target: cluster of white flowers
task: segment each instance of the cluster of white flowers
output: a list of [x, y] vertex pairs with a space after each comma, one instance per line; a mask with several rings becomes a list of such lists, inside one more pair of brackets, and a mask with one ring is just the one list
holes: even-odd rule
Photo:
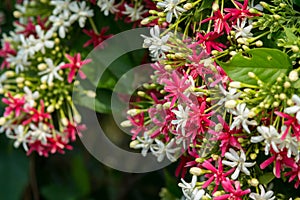
[[150, 33], [151, 37], [141, 35], [144, 39], [143, 48], [148, 48], [150, 52], [150, 57], [151, 55], [153, 61], [158, 60], [165, 58], [165, 53], [169, 51], [170, 50], [170, 46], [166, 45], [170, 36], [170, 34], [168, 34], [164, 36], [161, 37], [160, 34], [160, 29], [157, 25], [150, 29]]
[[58, 31], [58, 33], [59, 37], [64, 38], [65, 38], [67, 32], [69, 27], [75, 22], [78, 21], [80, 27], [84, 27], [87, 18], [95, 16], [94, 15], [93, 10], [91, 9], [87, 6], [85, 1], [81, 2], [66, 0], [68, 1], [60, 0], [53, 0], [49, 3], [54, 6], [55, 6], [54, 11], [53, 9], [52, 14], [49, 18], [49, 19], [53, 24], [53, 31]]

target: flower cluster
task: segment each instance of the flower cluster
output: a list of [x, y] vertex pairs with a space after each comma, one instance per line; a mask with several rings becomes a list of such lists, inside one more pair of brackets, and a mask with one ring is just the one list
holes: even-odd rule
[[[297, 189], [300, 183], [299, 168], [300, 123], [299, 62], [299, 23], [295, 19], [300, 16], [297, 6], [292, 1], [274, 0], [269, 2], [243, 1], [186, 1], [166, 0], [156, 2], [157, 10], [148, 11], [153, 15], [142, 20], [142, 24], [152, 23], [157, 19], [157, 23], [150, 31], [150, 36], [141, 35], [144, 39], [144, 47], [148, 49], [153, 61], [152, 67], [154, 71], [151, 83], [145, 83], [136, 94], [126, 120], [121, 125], [131, 127], [132, 141], [129, 146], [134, 149], [141, 149], [143, 157], [150, 153], [156, 156], [158, 161], [167, 159], [173, 162], [180, 159], [176, 174], [186, 178], [188, 169], [193, 178], [190, 184], [183, 179], [179, 185], [183, 192], [183, 199], [236, 199], [291, 199], [297, 197]], [[295, 194], [285, 193], [279, 189], [272, 191], [272, 187], [280, 181], [293, 183]], [[180, 31], [184, 33], [181, 35], [175, 34]]]
[[[76, 108], [72, 99], [73, 84], [78, 84], [76, 77], [77, 72], [81, 79], [87, 78], [81, 68], [93, 60], [83, 58], [93, 47], [103, 48], [103, 41], [113, 35], [107, 34], [108, 28], [95, 22], [96, 15], [102, 15], [106, 17], [111, 14], [116, 15], [116, 20], [121, 19], [135, 26], [143, 18], [149, 15], [147, 11], [155, 5], [150, 1], [142, 7], [141, 2], [127, 2], [117, 3], [113, 0], [85, 1], [59, 0], [46, 0], [42, 1], [26, 0], [16, 2], [16, 9], [13, 14], [16, 19], [14, 23], [14, 29], [8, 33], [3, 33], [1, 39], [0, 57], [2, 58], [0, 76], [0, 92], [3, 96], [4, 113], [0, 120], [0, 131], [13, 140], [14, 147], [22, 146], [28, 155], [35, 151], [42, 156], [47, 156], [56, 152], [63, 153], [65, 149], [72, 149], [70, 143], [76, 140], [77, 136], [80, 136], [85, 127], [81, 122], [81, 117]], [[92, 91], [83, 91], [87, 98], [94, 98], [96, 94]], [[84, 38], [85, 42], [78, 47], [75, 42], [77, 37]], [[1, 14], [1, 24], [5, 21]]]
[[[70, 144], [85, 127], [81, 123], [81, 118], [71, 99], [73, 85], [78, 83], [75, 76], [77, 72], [82, 80], [87, 77], [80, 68], [94, 61], [81, 59], [94, 47], [101, 48], [105, 47], [103, 41], [111, 36], [108, 27], [98, 25], [98, 15], [106, 19], [113, 15], [115, 22], [122, 21], [134, 26], [150, 26], [150, 35], [141, 35], [144, 39], [143, 47], [148, 49], [154, 73], [151, 77], [151, 83], [145, 83], [136, 93], [127, 112], [127, 120], [120, 125], [131, 127], [132, 139], [130, 147], [141, 151], [143, 157], [150, 153], [157, 157], [158, 163], [168, 158], [172, 163], [180, 159], [176, 174], [183, 178], [178, 185], [182, 190], [182, 199], [216, 199], [252, 199], [257, 200], [292, 199], [298, 196], [297, 192], [300, 182], [300, 159], [299, 155], [300, 135], [300, 87], [299, 72], [300, 57], [299, 2], [290, 0], [270, 0], [266, 2], [253, 0], [234, 1], [216, 0], [144, 0], [115, 2], [115, 0], [40, 0], [25, 0], [16, 5], [14, 30], [2, 37], [0, 55], [2, 59], [0, 75], [0, 93], [4, 95], [2, 101], [5, 106], [4, 114], [0, 119], [1, 131], [9, 138], [13, 139], [15, 148], [21, 145], [29, 154], [35, 151], [44, 156], [71, 148]], [[275, 186], [279, 184], [292, 184], [289, 192]], [[164, 189], [162, 195], [165, 200], [173, 195]], [[85, 40], [78, 49], [76, 38], [81, 37]], [[96, 95], [91, 91], [84, 91], [85, 95], [92, 97]], [[192, 176], [191, 183], [184, 181]]]

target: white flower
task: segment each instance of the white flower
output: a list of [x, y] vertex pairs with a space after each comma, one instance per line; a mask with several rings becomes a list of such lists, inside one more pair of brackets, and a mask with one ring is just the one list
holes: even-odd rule
[[144, 7], [141, 5], [133, 7], [131, 7], [127, 4], [125, 2], [125, 11], [122, 12], [122, 14], [127, 15], [129, 16], [132, 22], [142, 19], [142, 15], [146, 13], [147, 11], [148, 10], [143, 10]]
[[257, 125], [257, 122], [254, 120], [249, 121], [248, 119], [248, 115], [250, 111], [249, 110], [246, 106], [246, 103], [242, 103], [237, 105], [236, 111], [232, 111], [232, 114], [237, 115], [234, 117], [234, 121], [231, 125], [230, 128], [231, 130], [235, 128], [235, 127], [240, 128], [241, 124], [242, 126], [246, 132], [250, 133], [250, 131], [248, 127], [248, 125]]
[[253, 27], [251, 24], [245, 27], [246, 23], [247, 23], [247, 19], [243, 19], [240, 23], [240, 19], [237, 19], [237, 24], [235, 25], [233, 25], [233, 27], [236, 31], [235, 37], [236, 39], [240, 37], [245, 38], [247, 38], [252, 37], [253, 33], [252, 35], [251, 30]]
[[60, 38], [65, 38], [66, 34], [66, 31], [67, 33], [69, 27], [70, 27], [72, 22], [70, 21], [68, 17], [65, 17], [65, 16], [61, 14], [62, 15], [57, 16], [53, 16], [53, 15], [49, 17], [49, 22], [50, 20], [53, 24], [53, 31], [57, 31], [58, 29], [58, 34]]
[[268, 155], [270, 150], [270, 147], [272, 147], [272, 148], [275, 152], [279, 152], [277, 145], [279, 141], [279, 134], [274, 126], [271, 125], [270, 127], [262, 126], [257, 127], [258, 132], [262, 135], [258, 136], [255, 136], [251, 137], [251, 142], [254, 143], [258, 143], [262, 141], [264, 141], [265, 145], [265, 155]]
[[246, 156], [243, 150], [240, 151], [240, 155], [238, 155], [238, 154], [234, 149], [230, 148], [229, 150], [230, 151], [225, 153], [225, 158], [226, 158], [231, 161], [224, 160], [221, 162], [225, 165], [232, 167], [236, 167], [235, 171], [234, 172], [231, 176], [232, 179], [235, 180], [238, 178], [239, 174], [241, 171], [245, 173], [246, 175], [250, 175], [250, 171], [246, 168], [249, 167], [251, 167], [255, 165], [255, 161], [254, 163], [246, 162]]
[[29, 66], [31, 63], [27, 61], [24, 61], [24, 57], [19, 51], [18, 54], [15, 56], [9, 56], [7, 59], [7, 60], [10, 64], [10, 65], [15, 67], [15, 71], [17, 74], [25, 70], [25, 67]]
[[24, 94], [26, 102], [24, 106], [24, 108], [29, 107], [34, 107], [35, 105], [35, 101], [38, 97], [39, 99], [39, 93], [38, 91], [32, 92], [26, 85], [23, 89], [25, 93], [25, 96]]
[[35, 47], [36, 41], [33, 35], [31, 35], [27, 38], [22, 34], [20, 34], [20, 38], [21, 44], [19, 47], [18, 55], [19, 54], [21, 54], [23, 58], [23, 62], [27, 62], [28, 58], [28, 57], [32, 57], [35, 53], [36, 52]]
[[4, 73], [0, 75], [0, 95], [4, 89], [4, 84], [7, 79], [7, 77], [5, 73]]
[[277, 197], [273, 196], [274, 192], [270, 190], [270, 191], [265, 192], [265, 190], [263, 186], [261, 185], [259, 185], [260, 191], [261, 189], [261, 194], [254, 193], [250, 193], [249, 197], [254, 200], [273, 200]]
[[43, 55], [44, 53], [45, 55], [45, 47], [49, 49], [52, 49], [54, 46], [54, 41], [51, 40], [51, 39], [53, 35], [53, 30], [51, 29], [46, 32], [38, 25], [36, 27], [36, 31], [38, 38], [36, 41], [35, 50], [36, 51], [41, 51]]
[[38, 126], [35, 125], [31, 123], [30, 125], [29, 125], [31, 129], [28, 133], [32, 138], [33, 141], [37, 141], [37, 140], [41, 142], [42, 144], [46, 144], [47, 142], [47, 137], [52, 137], [51, 133], [50, 135], [50, 130], [49, 126], [41, 122], [39, 122]]
[[175, 162], [176, 161], [178, 156], [177, 154], [180, 152], [181, 148], [175, 145], [175, 140], [173, 137], [170, 142], [166, 144], [161, 141], [157, 139], [155, 139], [156, 144], [152, 145], [150, 148], [151, 152], [157, 157], [157, 161], [160, 162], [164, 159], [165, 156], [167, 156], [167, 157], [171, 162]]
[[166, 21], [169, 23], [172, 21], [173, 13], [177, 19], [181, 13], [187, 11], [177, 5], [180, 4], [180, 0], [164, 0], [166, 1], [156, 3], [158, 4], [156, 5], [163, 8], [165, 8], [164, 11], [165, 12], [167, 12], [166, 19]]
[[55, 7], [52, 12], [53, 15], [57, 16], [61, 14], [66, 18], [69, 18], [70, 14], [69, 6], [70, 2], [70, 0], [51, 0], [50, 3], [50, 5], [56, 6]]
[[224, 87], [221, 85], [219, 85], [219, 88], [221, 92], [224, 97], [219, 100], [217, 104], [219, 105], [223, 105], [226, 102], [232, 100], [236, 100], [240, 97], [241, 93], [242, 92], [237, 92], [237, 89], [235, 88], [230, 88], [229, 91], [226, 91]]
[[87, 6], [85, 1], [81, 2], [77, 2], [75, 1], [69, 4], [69, 9], [75, 14], [72, 14], [70, 21], [76, 21], [78, 19], [80, 20], [78, 21], [81, 28], [83, 28], [85, 25], [86, 20], [88, 17], [92, 17], [94, 15], [93, 10], [92, 10]]
[[193, 175], [191, 183], [188, 183], [183, 180], [185, 179], [181, 179], [182, 183], [179, 183], [178, 186], [182, 188], [182, 192], [183, 192], [185, 198], [183, 199], [188, 200], [200, 200], [205, 195], [205, 191], [202, 189], [198, 190], [200, 189], [196, 188], [197, 176], [195, 175]]
[[[298, 141], [296, 137], [293, 137], [288, 133], [284, 139], [285, 140], [279, 139], [278, 142], [278, 147], [281, 151], [282, 150], [285, 148], [287, 149], [287, 155], [290, 159], [291, 155], [293, 155], [297, 157], [299, 157], [299, 145]], [[285, 132], [287, 127], [286, 126], [282, 126], [281, 131], [282, 135]]]
[[53, 63], [53, 60], [49, 58], [46, 58], [44, 59], [47, 65], [47, 68], [43, 71], [38, 73], [38, 75], [44, 75], [41, 77], [41, 81], [44, 82], [48, 82], [46, 83], [51, 84], [53, 82], [54, 78], [59, 79], [57, 80], [63, 81], [63, 79], [58, 73], [58, 72], [60, 69], [61, 64], [57, 66], [56, 67]]
[[172, 120], [171, 123], [175, 125], [177, 125], [176, 129], [177, 133], [180, 127], [181, 129], [181, 131], [184, 136], [185, 134], [185, 127], [187, 122], [189, 118], [189, 114], [190, 108], [188, 106], [184, 109], [182, 105], [179, 104], [178, 106], [178, 110], [174, 110], [173, 108], [172, 112], [176, 115], [176, 120]]
[[16, 148], [17, 148], [22, 144], [25, 151], [28, 151], [27, 142], [29, 141], [28, 136], [29, 138], [29, 134], [26, 134], [26, 132], [24, 132], [24, 127], [23, 125], [19, 125], [15, 127], [14, 127], [13, 131], [8, 132], [7, 131], [6, 136], [11, 139], [15, 139], [14, 146]]
[[300, 122], [300, 97], [298, 95], [294, 94], [292, 97], [293, 102], [297, 105], [295, 105], [284, 109], [284, 112], [288, 114], [296, 114], [296, 118], [298, 121], [299, 124]]
[[148, 36], [140, 35], [144, 38], [143, 48], [149, 48], [150, 54], [153, 59], [151, 60], [158, 60], [162, 58], [165, 58], [165, 52], [168, 52], [170, 49], [170, 47], [164, 44], [168, 43], [167, 42], [170, 36], [170, 34], [168, 34], [160, 38], [160, 30], [158, 26], [157, 25], [150, 29], [150, 33], [151, 37], [146, 37]]
[[102, 12], [103, 11], [105, 16], [107, 16], [110, 14], [108, 13], [115, 14], [113, 13], [120, 11], [117, 9], [118, 5], [115, 5], [115, 0], [98, 0], [97, 4], [100, 8]]
[[138, 136], [137, 135], [137, 139], [140, 143], [134, 146], [136, 147], [133, 148], [137, 149], [142, 148], [141, 154], [145, 157], [147, 154], [150, 148], [153, 143], [154, 140], [150, 137], [149, 136], [146, 131], [144, 134], [144, 137], [142, 138]]

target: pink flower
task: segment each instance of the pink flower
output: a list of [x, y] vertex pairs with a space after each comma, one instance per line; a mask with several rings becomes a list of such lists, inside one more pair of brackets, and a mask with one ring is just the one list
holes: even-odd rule
[[82, 136], [81, 131], [82, 131], [86, 130], [86, 126], [84, 124], [78, 125], [74, 122], [75, 123], [73, 123], [69, 121], [68, 120], [68, 124], [64, 131], [64, 133], [66, 133], [68, 138], [72, 141], [75, 141], [76, 140], [76, 136], [77, 134], [80, 138]]
[[143, 112], [141, 113], [136, 115], [132, 117], [128, 117], [128, 118], [133, 126], [135, 128], [132, 128], [130, 132], [133, 134], [131, 139], [133, 140], [137, 139], [136, 138], [139, 133], [142, 133], [146, 131], [146, 129], [144, 125], [144, 114]]
[[239, 149], [241, 149], [241, 146], [239, 142], [238, 143], [238, 138], [242, 137], [240, 136], [235, 136], [235, 135], [240, 133], [240, 129], [233, 128], [235, 129], [231, 130], [229, 126], [224, 120], [221, 116], [217, 116], [217, 117], [223, 128], [223, 129], [217, 132], [213, 130], [209, 130], [209, 134], [210, 133], [216, 136], [217, 137], [212, 138], [212, 140], [216, 140], [221, 141], [220, 147], [221, 151], [221, 154], [223, 157], [230, 147], [235, 147]]
[[5, 117], [6, 117], [12, 113], [13, 111], [15, 115], [15, 117], [18, 117], [22, 111], [24, 111], [25, 98], [24, 96], [19, 98], [15, 97], [17, 98], [13, 97], [9, 92], [8, 94], [8, 98], [2, 98], [2, 102], [8, 105], [5, 109], [4, 116]]
[[208, 59], [210, 59], [209, 56], [205, 50], [203, 50], [198, 54], [196, 50], [193, 50], [193, 54], [189, 56], [188, 57], [188, 61], [191, 63], [186, 64], [191, 70], [190, 74], [194, 79], [199, 76], [201, 76], [204, 80], [208, 74], [214, 74], [209, 65], [213, 63]]
[[222, 185], [225, 191], [229, 193], [230, 194], [226, 194], [219, 196], [215, 197], [214, 200], [242, 200], [242, 197], [247, 194], [251, 192], [251, 190], [250, 189], [242, 190], [240, 186], [240, 183], [237, 181], [234, 182], [234, 186], [232, 185], [233, 181], [227, 179], [223, 181], [222, 180]]
[[202, 188], [206, 188], [213, 182], [216, 184], [212, 193], [215, 193], [222, 182], [223, 181], [227, 179], [227, 176], [231, 174], [235, 169], [233, 168], [226, 172], [223, 171], [223, 169], [222, 160], [219, 158], [217, 163], [218, 167], [218, 168], [215, 167], [208, 161], [206, 159], [202, 165], [202, 167], [207, 169], [211, 171], [211, 173], [209, 173], [205, 174], [205, 177], [209, 179], [203, 184]]
[[295, 184], [294, 185], [295, 188], [297, 189], [299, 187], [300, 183], [300, 163], [298, 160], [298, 164], [297, 162], [296, 166], [292, 167], [292, 170], [286, 173], [285, 172], [285, 176], [288, 176], [286, 177], [290, 176], [288, 182], [290, 182], [294, 180], [296, 180]]
[[224, 10], [230, 14], [231, 14], [231, 16], [230, 20], [235, 22], [238, 18], [242, 19], [242, 18], [246, 17], [250, 18], [255, 16], [259, 16], [259, 14], [255, 14], [251, 13], [250, 12], [248, 8], [248, 0], [245, 0], [243, 5], [237, 1], [235, 1], [235, 4], [240, 8], [225, 8]]
[[300, 124], [299, 124], [297, 119], [296, 116], [292, 116], [288, 114], [281, 112], [275, 111], [274, 113], [279, 116], [285, 119], [284, 123], [287, 127], [282, 135], [281, 139], [284, 140], [289, 132], [290, 128], [292, 128], [294, 134], [292, 135], [297, 137], [298, 141], [300, 140]]
[[214, 20], [214, 31], [219, 34], [225, 29], [225, 30], [228, 35], [231, 29], [231, 26], [229, 25], [227, 20], [231, 17], [231, 13], [225, 14], [227, 15], [222, 14], [220, 10], [218, 10], [214, 12], [214, 16], [205, 19], [200, 23], [204, 23], [211, 20]]
[[0, 48], [0, 57], [4, 58], [4, 60], [3, 60], [1, 65], [1, 69], [2, 69], [6, 68], [4, 67], [9, 68], [9, 63], [6, 59], [10, 56], [8, 55], [12, 55], [15, 56], [16, 55], [16, 51], [15, 50], [11, 48], [11, 44], [8, 42], [4, 42], [4, 44], [2, 48], [1, 50]]
[[202, 102], [198, 104], [198, 103], [190, 105], [191, 110], [190, 113], [190, 118], [186, 125], [186, 128], [187, 136], [191, 137], [191, 139], [195, 144], [197, 135], [199, 135], [205, 133], [209, 127], [210, 127], [216, 124], [208, 118], [210, 118], [212, 116], [213, 112], [206, 113], [206, 111], [205, 111], [207, 107], [206, 101], [202, 101]]
[[271, 154], [273, 154], [273, 155], [262, 163], [260, 164], [260, 168], [263, 169], [264, 169], [268, 166], [275, 161], [274, 167], [273, 170], [274, 175], [278, 178], [282, 177], [281, 176], [281, 170], [283, 170], [285, 166], [287, 166], [293, 168], [297, 167], [295, 162], [293, 158], [291, 158], [287, 157], [287, 153], [286, 150], [282, 151], [278, 153], [277, 153], [273, 150], [271, 150]]
[[[24, 24], [22, 24], [18, 21], [14, 22], [19, 26], [20, 26], [24, 28], [24, 30], [16, 32], [19, 34], [23, 34], [26, 37], [30, 36], [28, 35], [32, 35], [36, 36], [36, 24], [34, 24], [31, 18], [28, 18], [28, 22]], [[37, 19], [37, 25], [41, 25], [39, 26], [44, 30], [46, 30], [45, 23], [47, 22], [47, 18], [46, 18], [42, 20], [40, 16], [38, 16]]]
[[91, 59], [83, 60], [82, 62], [80, 53], [78, 53], [74, 55], [74, 57], [71, 56], [67, 54], [65, 55], [69, 62], [68, 64], [65, 64], [61, 66], [61, 69], [70, 68], [70, 71], [68, 77], [68, 82], [71, 83], [76, 73], [77, 72], [78, 72], [80, 77], [83, 79], [87, 78], [86, 77], [86, 75], [80, 70], [82, 66], [91, 62]]
[[110, 27], [103, 27], [100, 32], [101, 33], [97, 33], [93, 30], [88, 30], [84, 29], [83, 32], [88, 36], [92, 38], [86, 42], [83, 46], [84, 47], [86, 47], [92, 44], [93, 44], [93, 47], [97, 47], [99, 45], [100, 48], [103, 48], [104, 46], [103, 40], [104, 41], [109, 38], [112, 37], [112, 34], [105, 35], [109, 28]]
[[165, 91], [171, 93], [164, 98], [172, 98], [171, 104], [170, 107], [172, 107], [175, 103], [177, 99], [179, 99], [183, 101], [188, 102], [190, 101], [184, 93], [190, 86], [190, 83], [187, 81], [188, 79], [187, 75], [179, 77], [178, 72], [174, 71], [173, 71], [171, 76], [170, 79], [163, 79], [162, 81], [165, 85], [164, 89]]
[[46, 119], [50, 119], [51, 117], [52, 116], [48, 113], [44, 112], [44, 104], [43, 100], [40, 100], [40, 102], [41, 106], [39, 110], [38, 110], [34, 108], [29, 108], [29, 110], [27, 111], [29, 114], [29, 118], [21, 123], [24, 125], [26, 125], [32, 122], [38, 123], [36, 122], [42, 122], [46, 120]]
[[[221, 35], [216, 32], [210, 32], [204, 35], [200, 34], [202, 33], [197, 33], [196, 40], [197, 40], [196, 44], [201, 44], [204, 46], [207, 52], [208, 53], [210, 54], [212, 49], [214, 49], [218, 51], [222, 51], [224, 47], [225, 49], [226, 47], [225, 45], [221, 43], [216, 41]], [[193, 47], [195, 44], [192, 44]]]

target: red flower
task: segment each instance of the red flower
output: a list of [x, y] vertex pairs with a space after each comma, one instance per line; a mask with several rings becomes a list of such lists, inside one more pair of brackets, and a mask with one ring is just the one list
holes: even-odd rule
[[273, 155], [262, 163], [260, 164], [260, 168], [263, 169], [264, 169], [268, 166], [275, 161], [275, 164], [273, 170], [274, 175], [278, 178], [280, 178], [281, 174], [281, 170], [286, 166], [293, 168], [297, 167], [295, 162], [293, 158], [289, 158], [288, 159], [286, 150], [285, 150], [281, 152], [277, 153], [273, 150], [271, 150], [271, 152]]
[[86, 130], [86, 126], [84, 124], [78, 125], [76, 123], [72, 123], [69, 121], [67, 126], [64, 132], [67, 133], [69, 139], [71, 139], [71, 141], [75, 141], [76, 140], [76, 136], [77, 134], [80, 138], [82, 136], [81, 131], [82, 131]]
[[137, 135], [140, 133], [145, 131], [146, 130], [144, 124], [144, 114], [143, 112], [141, 113], [136, 115], [132, 117], [130, 117], [128, 118], [133, 126], [134, 128], [131, 129], [131, 133], [133, 134], [132, 136], [132, 140], [136, 139]]
[[72, 150], [72, 146], [67, 143], [67, 142], [63, 140], [63, 138], [57, 135], [56, 136], [55, 138], [47, 138], [47, 144], [42, 144], [41, 141], [38, 140], [30, 144], [29, 145], [29, 150], [27, 151], [27, 155], [29, 155], [33, 152], [35, 151], [41, 156], [48, 157], [50, 152], [51, 153], [53, 154], [57, 152], [62, 154], [66, 153], [64, 151], [64, 149]]
[[235, 0], [235, 4], [236, 4], [238, 8], [225, 8], [224, 10], [230, 14], [231, 14], [231, 16], [230, 20], [235, 22], [239, 17], [241, 19], [245, 17], [251, 18], [249, 17], [259, 16], [259, 14], [255, 14], [251, 13], [250, 12], [248, 8], [248, 0], [245, 0], [243, 5], [240, 3], [236, 1]]
[[228, 179], [224, 181], [222, 181], [222, 185], [225, 191], [228, 192], [229, 192], [229, 194], [225, 194], [220, 196], [215, 197], [214, 200], [242, 200], [242, 196], [243, 196], [251, 192], [251, 190], [250, 189], [242, 190], [240, 186], [240, 183], [237, 181], [234, 182], [234, 187], [232, 184], [233, 182]]
[[219, 186], [222, 182], [222, 181], [226, 180], [227, 176], [231, 174], [235, 169], [233, 168], [228, 171], [224, 173], [223, 168], [222, 161], [219, 157], [217, 164], [218, 162], [218, 168], [214, 167], [209, 161], [205, 160], [203, 164], [201, 165], [205, 168], [211, 171], [211, 173], [209, 173], [205, 174], [205, 177], [209, 179], [204, 183], [202, 187], [205, 188], [207, 188], [214, 180], [215, 186], [213, 193], [216, 192]]
[[5, 117], [9, 115], [13, 112], [15, 113], [15, 117], [18, 117], [20, 114], [24, 109], [23, 107], [25, 103], [25, 96], [18, 98], [13, 97], [9, 92], [8, 94], [8, 98], [2, 98], [2, 102], [8, 105], [5, 109], [4, 116]]
[[15, 50], [11, 48], [11, 44], [8, 42], [4, 42], [4, 46], [3, 46], [1, 50], [0, 48], [0, 57], [4, 58], [4, 60], [1, 65], [1, 69], [5, 68], [6, 66], [8, 69], [9, 65], [9, 64], [6, 59], [7, 57], [8, 59], [9, 55], [14, 55], [14, 56], [16, 55], [16, 51]]
[[74, 57], [71, 56], [67, 54], [65, 55], [69, 62], [68, 64], [65, 64], [61, 66], [61, 69], [70, 68], [70, 71], [68, 77], [68, 82], [71, 83], [74, 77], [76, 72], [78, 72], [80, 77], [83, 79], [87, 78], [86, 77], [86, 75], [80, 70], [82, 66], [91, 62], [91, 59], [83, 60], [82, 62], [80, 53], [78, 53], [74, 55]]
[[300, 140], [300, 124], [299, 124], [297, 119], [296, 116], [292, 116], [288, 114], [276, 111], [274, 113], [279, 116], [285, 119], [284, 123], [287, 127], [284, 132], [281, 138], [283, 140], [284, 140], [289, 132], [290, 128], [292, 128], [293, 132], [293, 136], [297, 137], [298, 141]]
[[35, 123], [42, 121], [46, 121], [44, 120], [49, 119], [51, 118], [51, 115], [48, 113], [44, 112], [45, 108], [44, 106], [44, 102], [41, 100], [40, 99], [40, 103], [41, 105], [40, 110], [38, 110], [34, 108], [29, 108], [30, 117], [21, 124], [26, 125], [32, 122], [36, 122]]
[[205, 19], [200, 23], [204, 23], [211, 20], [214, 20], [214, 31], [219, 34], [225, 29], [225, 30], [228, 35], [231, 29], [231, 26], [229, 25], [227, 20], [231, 17], [231, 14], [229, 13], [225, 15], [220, 12], [220, 10], [218, 10], [214, 12], [214, 16]]
[[240, 133], [240, 130], [235, 129], [231, 130], [230, 131], [230, 127], [228, 125], [221, 116], [217, 116], [217, 117], [223, 128], [222, 130], [217, 132], [213, 130], [209, 130], [209, 133], [213, 134], [217, 137], [216, 138], [212, 138], [212, 140], [217, 140], [221, 141], [220, 147], [221, 149], [221, 155], [224, 156], [227, 151], [228, 151], [229, 147], [235, 147], [241, 149], [241, 146], [238, 140], [239, 137], [234, 135]]
[[[26, 24], [22, 24], [18, 21], [14, 22], [18, 25], [24, 28], [24, 30], [23, 31], [19, 31], [16, 33], [21, 34], [22, 34], [26, 37], [30, 36], [28, 35], [32, 35], [36, 36], [36, 24], [34, 24], [31, 18], [28, 18], [28, 22]], [[40, 26], [44, 31], [46, 28], [45, 23], [47, 22], [47, 18], [46, 18], [42, 20], [40, 16], [38, 16], [37, 19], [37, 25], [41, 25]]]
[[210, 32], [204, 35], [203, 35], [200, 33], [197, 34], [196, 39], [197, 40], [196, 44], [200, 44], [204, 46], [207, 52], [208, 53], [210, 54], [212, 49], [214, 49], [218, 51], [222, 51], [223, 49], [221, 48], [226, 48], [226, 46], [225, 45], [221, 43], [216, 41], [221, 35], [216, 32]]
[[190, 102], [190, 101], [184, 93], [190, 86], [190, 84], [191, 83], [187, 82], [188, 78], [189, 77], [185, 76], [180, 77], [176, 71], [173, 71], [171, 77], [170, 75], [170, 79], [165, 79], [161, 81], [165, 84], [164, 91], [171, 93], [165, 97], [168, 98], [172, 98], [171, 104], [170, 107], [172, 107], [178, 99], [182, 100], [186, 102]]
[[86, 42], [83, 46], [84, 47], [86, 47], [90, 45], [91, 44], [93, 44], [93, 47], [97, 47], [99, 45], [100, 48], [103, 48], [104, 46], [103, 40], [104, 41], [109, 38], [113, 36], [112, 34], [106, 35], [104, 34], [108, 31], [109, 27], [103, 27], [98, 35], [94, 30], [88, 30], [84, 29], [83, 32], [90, 37], [92, 38]]
[[292, 180], [296, 179], [296, 182], [294, 186], [297, 189], [299, 187], [300, 183], [300, 164], [298, 160], [298, 164], [297, 162], [296, 166], [293, 167], [292, 170], [286, 173], [285, 172], [285, 176], [290, 176], [290, 177], [288, 181], [289, 182], [294, 181]]

